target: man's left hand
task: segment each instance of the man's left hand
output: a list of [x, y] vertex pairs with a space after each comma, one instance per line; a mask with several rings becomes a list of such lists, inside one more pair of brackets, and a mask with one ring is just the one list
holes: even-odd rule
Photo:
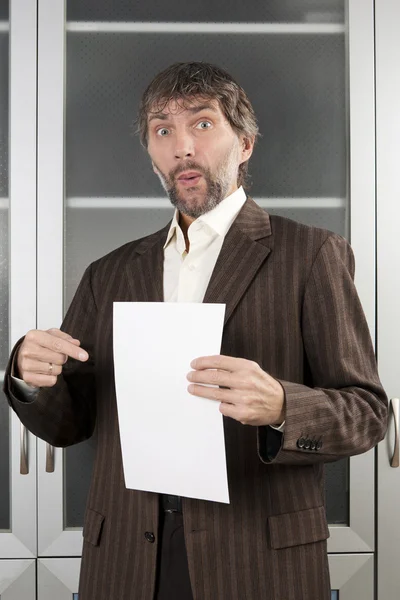
[[[191, 367], [195, 370], [188, 373], [187, 378], [192, 384], [188, 386], [188, 390], [191, 394], [220, 402], [220, 412], [224, 415], [232, 418], [246, 425], [262, 426], [267, 425], [279, 426], [285, 419], [284, 408], [284, 392], [281, 384], [267, 373], [263, 371], [257, 363], [246, 359], [217, 355], [218, 356], [201, 357], [191, 361]], [[226, 389], [206, 387], [204, 384], [216, 385]]]

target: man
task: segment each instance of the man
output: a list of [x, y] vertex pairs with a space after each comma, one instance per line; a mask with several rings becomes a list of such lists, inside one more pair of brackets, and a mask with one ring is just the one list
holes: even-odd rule
[[[336, 234], [265, 213], [244, 192], [242, 187], [258, 131], [253, 109], [243, 89], [223, 70], [205, 63], [179, 63], [159, 74], [145, 91], [139, 111], [139, 132], [155, 171], [176, 209], [173, 221], [161, 231], [125, 245], [91, 264], [86, 270], [60, 330], [30, 331], [14, 348], [6, 373], [5, 390], [13, 409], [32, 432], [55, 446], [67, 446], [89, 438], [97, 427], [98, 445], [83, 532], [84, 539], [79, 600], [281, 600], [330, 599], [330, 587], [326, 549], [328, 534], [324, 503], [323, 463], [367, 451], [384, 437], [388, 401], [379, 380], [367, 326], [353, 282], [354, 262], [349, 244]], [[187, 372], [190, 393], [219, 401], [224, 420], [230, 499], [230, 505], [187, 498], [167, 497], [125, 489], [114, 387], [112, 347], [112, 301], [163, 301], [226, 302], [226, 313], [221, 356], [195, 358]], [[16, 376], [31, 386], [28, 397]], [[177, 327], [191, 328], [189, 323], [177, 323]], [[212, 390], [203, 384], [219, 384]]]

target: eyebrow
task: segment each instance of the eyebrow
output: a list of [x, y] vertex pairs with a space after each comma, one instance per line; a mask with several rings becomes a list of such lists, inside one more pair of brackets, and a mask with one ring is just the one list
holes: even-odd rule
[[[217, 110], [212, 105], [206, 104], [201, 104], [203, 105], [199, 105], [189, 108], [185, 109], [193, 114], [196, 114], [204, 110], [209, 110], [214, 112], [217, 113]], [[170, 114], [162, 113], [152, 113], [148, 118], [148, 122], [149, 122], [155, 119], [166, 120], [169, 118]]]

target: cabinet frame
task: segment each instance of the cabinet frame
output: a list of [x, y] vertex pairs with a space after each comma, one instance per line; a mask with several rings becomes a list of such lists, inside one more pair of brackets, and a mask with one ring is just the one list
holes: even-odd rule
[[[398, 25], [400, 21], [400, 4], [389, 0], [376, 0], [376, 109], [377, 131], [377, 225], [378, 247], [377, 259], [378, 345], [378, 357], [382, 382], [390, 400], [400, 398], [399, 355], [397, 344], [400, 333], [398, 302], [400, 291], [400, 247], [398, 241], [398, 225], [400, 216], [398, 176], [399, 168], [399, 153], [398, 142], [400, 135], [400, 74], [398, 68], [400, 57], [400, 43], [398, 33]], [[391, 466], [395, 443], [395, 428], [392, 402], [389, 413], [389, 429], [386, 438], [378, 445], [377, 512], [378, 523], [377, 586], [379, 600], [398, 600], [400, 587], [399, 558], [400, 536], [399, 514], [400, 498], [400, 468]]]
[[[9, 191], [8, 212], [9, 216], [10, 298], [10, 349], [21, 336], [31, 329], [36, 328], [36, 138], [37, 49], [37, 9], [36, 0], [10, 0], [9, 51]], [[24, 429], [14, 413], [10, 408], [10, 478], [11, 498], [10, 509], [11, 515], [10, 532], [0, 532], [0, 558], [33, 558], [36, 554], [37, 535], [36, 522], [36, 438]], [[20, 474], [21, 450], [21, 440], [26, 435], [28, 474]]]

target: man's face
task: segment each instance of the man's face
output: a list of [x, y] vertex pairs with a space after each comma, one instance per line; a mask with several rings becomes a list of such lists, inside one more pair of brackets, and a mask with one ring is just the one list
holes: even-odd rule
[[217, 101], [194, 98], [189, 104], [186, 100], [184, 107], [172, 100], [161, 113], [151, 113], [148, 117], [148, 150], [155, 172], [158, 176], [172, 203], [180, 212], [194, 219], [209, 211], [237, 188], [238, 166], [250, 157], [253, 147], [253, 143], [236, 134], [224, 115]]

